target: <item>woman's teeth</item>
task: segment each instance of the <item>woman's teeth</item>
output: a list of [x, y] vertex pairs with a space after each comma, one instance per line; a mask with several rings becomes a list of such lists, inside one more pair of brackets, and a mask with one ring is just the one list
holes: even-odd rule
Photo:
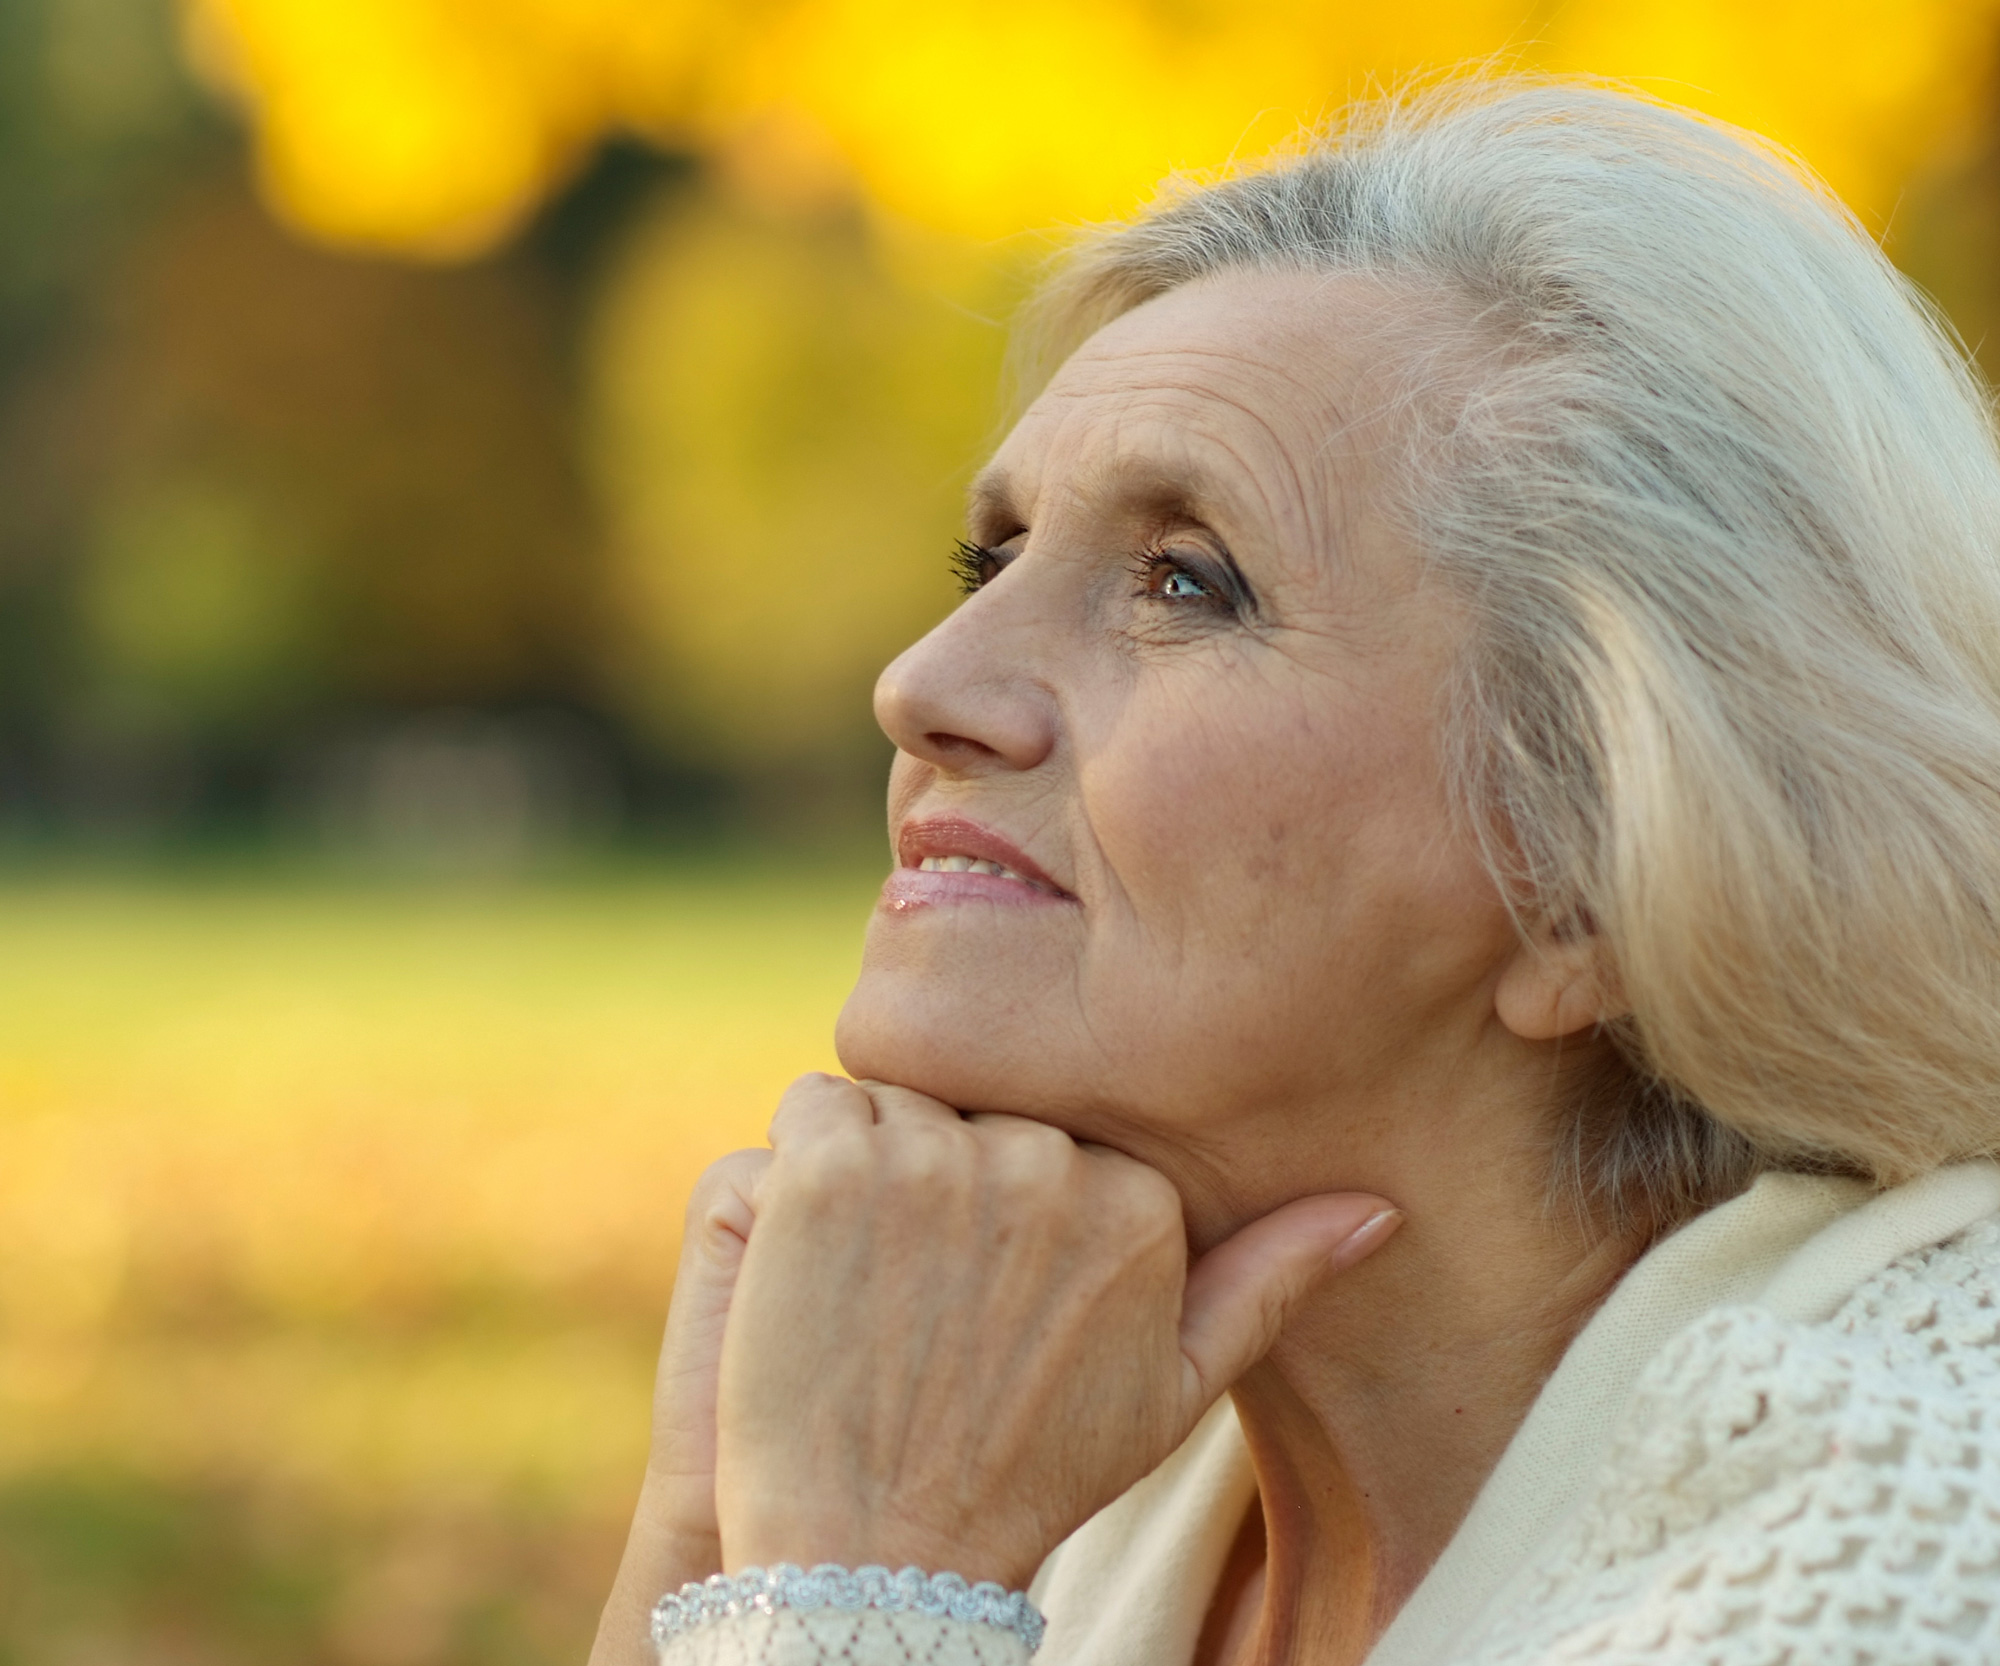
[[975, 873], [1010, 879], [1026, 884], [1035, 883], [1016, 871], [996, 862], [963, 855], [925, 856], [918, 865], [919, 870], [929, 872]]

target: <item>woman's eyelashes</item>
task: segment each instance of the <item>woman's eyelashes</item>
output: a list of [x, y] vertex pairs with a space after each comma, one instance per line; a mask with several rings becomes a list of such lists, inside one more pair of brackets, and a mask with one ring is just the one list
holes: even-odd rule
[[951, 571], [963, 594], [969, 595], [979, 590], [996, 575], [1003, 562], [997, 552], [991, 548], [963, 539], [955, 541], [949, 560]]
[[962, 593], [968, 596], [985, 587], [1021, 552], [1016, 546], [1021, 535], [1017, 534], [1001, 543], [990, 545], [964, 539], [956, 540], [948, 564]]
[[[1135, 598], [1182, 609], [1193, 608], [1221, 615], [1249, 618], [1256, 612], [1256, 600], [1233, 559], [1225, 552], [1214, 553], [1183, 547], [1154, 547], [1142, 551], [1128, 564]], [[948, 562], [961, 591], [968, 596], [986, 587], [1019, 555], [1018, 534], [997, 547], [961, 538], [955, 542]]]

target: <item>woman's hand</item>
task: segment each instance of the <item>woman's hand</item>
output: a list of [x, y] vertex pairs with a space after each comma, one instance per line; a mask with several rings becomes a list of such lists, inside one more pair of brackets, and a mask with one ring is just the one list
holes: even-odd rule
[[[1386, 1200], [1358, 1193], [1303, 1198], [1253, 1223], [1189, 1269], [1179, 1197], [1164, 1177], [1137, 1161], [1021, 1117], [960, 1114], [910, 1090], [811, 1076], [788, 1091], [772, 1127], [773, 1157], [755, 1180], [755, 1229], [742, 1256], [720, 1351], [715, 1502], [723, 1565], [908, 1563], [1022, 1587], [1055, 1543], [1170, 1454], [1214, 1400], [1273, 1344], [1294, 1304], [1324, 1275], [1367, 1254], [1399, 1221]], [[720, 1317], [695, 1321], [709, 1340]]]
[[649, 1611], [662, 1594], [722, 1570], [715, 1502], [716, 1378], [732, 1293], [752, 1224], [756, 1183], [773, 1159], [769, 1150], [746, 1150], [725, 1157], [702, 1174], [688, 1206], [673, 1296], [657, 1372], [649, 1462], [624, 1557], [602, 1616], [589, 1666], [652, 1666]]

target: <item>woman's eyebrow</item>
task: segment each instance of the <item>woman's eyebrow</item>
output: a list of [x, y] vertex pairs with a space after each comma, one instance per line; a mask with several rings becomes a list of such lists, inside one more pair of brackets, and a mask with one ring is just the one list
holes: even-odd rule
[[[1069, 482], [1107, 507], [1151, 518], [1187, 520], [1220, 531], [1216, 522], [1241, 520], [1241, 507], [1222, 472], [1180, 458], [1170, 467], [1128, 458], [1125, 462], [1088, 468], [1083, 479]], [[988, 531], [1004, 526], [1011, 531], [1028, 526], [1030, 518], [1017, 491], [1016, 477], [1003, 465], [994, 462], [977, 474], [968, 492], [968, 523], [973, 529]]]
[[1012, 476], [1002, 467], [996, 464], [985, 468], [973, 480], [968, 493], [968, 524], [976, 530], [992, 528], [1003, 524], [1017, 528], [1025, 524], [1014, 493]]
[[1198, 524], [1220, 534], [1222, 522], [1240, 523], [1244, 519], [1237, 493], [1230, 492], [1224, 479], [1216, 471], [1183, 461], [1171, 470], [1135, 470], [1131, 477], [1119, 483], [1118, 494], [1123, 503], [1142, 514], [1162, 520], [1178, 520]]

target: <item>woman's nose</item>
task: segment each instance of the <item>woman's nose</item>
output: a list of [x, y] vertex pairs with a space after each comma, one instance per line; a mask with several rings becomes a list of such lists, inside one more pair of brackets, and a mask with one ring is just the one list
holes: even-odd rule
[[976, 772], [983, 768], [1031, 770], [1055, 748], [1058, 712], [1048, 686], [1036, 675], [1022, 635], [1026, 621], [1007, 624], [991, 603], [1001, 599], [982, 592], [888, 665], [876, 684], [874, 706], [878, 724], [900, 750], [950, 772]]

